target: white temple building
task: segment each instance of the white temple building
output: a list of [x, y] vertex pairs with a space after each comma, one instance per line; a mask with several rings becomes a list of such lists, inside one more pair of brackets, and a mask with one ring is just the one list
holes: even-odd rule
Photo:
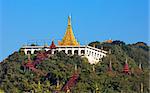
[[52, 40], [52, 44], [49, 46], [33, 46], [25, 45], [22, 47], [21, 48], [22, 51], [26, 54], [31, 53], [29, 54], [34, 54], [38, 51], [43, 50], [47, 51], [51, 51], [51, 54], [55, 54], [57, 52], [63, 51], [65, 53], [69, 55], [73, 55], [76, 54], [80, 56], [85, 57], [87, 58], [90, 64], [94, 64], [98, 63], [101, 59], [102, 58], [106, 56], [107, 55], [107, 51], [86, 45], [80, 45], [76, 40], [72, 30], [71, 22], [71, 18], [69, 16], [68, 19], [68, 24], [66, 32], [61, 42], [60, 40], [58, 43], [58, 45], [55, 45], [53, 41]]

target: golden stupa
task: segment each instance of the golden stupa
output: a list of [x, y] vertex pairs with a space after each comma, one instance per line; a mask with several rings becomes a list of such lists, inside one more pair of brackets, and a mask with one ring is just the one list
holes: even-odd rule
[[79, 44], [76, 39], [73, 32], [71, 24], [71, 18], [72, 17], [68, 16], [68, 24], [66, 32], [62, 40], [63, 41], [58, 41], [58, 45], [63, 46], [78, 46]]

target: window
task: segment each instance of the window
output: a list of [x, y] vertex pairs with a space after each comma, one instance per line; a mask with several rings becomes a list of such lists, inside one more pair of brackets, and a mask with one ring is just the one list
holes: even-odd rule
[[54, 50], [54, 54], [58, 53], [58, 50], [56, 50], [55, 52]]
[[77, 54], [78, 56], [78, 50], [76, 50], [75, 49], [74, 54]]
[[97, 57], [99, 57], [99, 54], [97, 54]]
[[36, 50], [35, 49], [34, 54], [37, 54], [39, 52]]
[[89, 51], [89, 55], [91, 55], [91, 51]]
[[92, 51], [92, 55], [93, 57], [93, 53]]
[[30, 52], [28, 49], [27, 54], [31, 54], [31, 50]]
[[81, 50], [81, 54], [85, 54], [85, 50]]
[[65, 53], [65, 50], [63, 50], [61, 51]]
[[72, 50], [68, 50], [68, 54], [72, 54]]

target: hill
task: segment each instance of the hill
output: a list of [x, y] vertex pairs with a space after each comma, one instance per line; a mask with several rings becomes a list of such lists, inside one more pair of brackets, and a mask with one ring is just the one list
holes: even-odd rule
[[[89, 64], [87, 59], [76, 55], [72, 56], [66, 55], [65, 53], [61, 52], [58, 53], [54, 55], [49, 55], [45, 58], [39, 61], [41, 62], [35, 65], [36, 72], [31, 69], [27, 68], [23, 65], [28, 63], [28, 56], [23, 54], [19, 51], [15, 52], [7, 58], [2, 62], [0, 64], [0, 91], [3, 91], [7, 93], [21, 93], [28, 92], [32, 91], [36, 93], [52, 93], [52, 92], [61, 90], [70, 78], [75, 72], [79, 74], [79, 76], [74, 85], [71, 89], [71, 92], [76, 93], [96, 93], [94, 92], [101, 93], [121, 93], [119, 92], [126, 93], [138, 93], [142, 91], [144, 92], [142, 93], [148, 93], [149, 91], [149, 74], [148, 76], [149, 70], [149, 54], [148, 56], [149, 50], [149, 46], [142, 42], [139, 42], [135, 44], [125, 44], [124, 42], [120, 41], [114, 41], [111, 43], [104, 43], [96, 41], [97, 42], [92, 42], [88, 45], [93, 46], [98, 48], [102, 48], [107, 51], [111, 50], [111, 54], [110, 52], [107, 57], [103, 58], [98, 64], [94, 65]], [[124, 73], [123, 70], [125, 63], [126, 58], [127, 60], [128, 58], [129, 73]], [[35, 55], [31, 55], [31, 58], [32, 62], [37, 60], [37, 54], [33, 54]], [[112, 70], [109, 70], [110, 62], [111, 59]], [[139, 68], [139, 64], [142, 64], [142, 69]], [[63, 93], [65, 92], [61, 91], [59, 91]]]

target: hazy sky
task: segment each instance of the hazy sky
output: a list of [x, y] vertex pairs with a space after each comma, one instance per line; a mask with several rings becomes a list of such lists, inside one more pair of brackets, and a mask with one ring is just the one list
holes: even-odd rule
[[37, 42], [44, 41], [50, 43], [52, 39], [56, 40], [61, 40], [66, 30], [67, 22], [67, 17], [70, 13], [72, 17], [72, 22], [73, 30], [78, 41], [82, 44], [87, 44], [92, 41], [103, 41], [110, 38], [114, 40], [122, 40], [128, 43], [134, 43], [138, 41], [142, 41], [148, 43], [148, 0], [0, 0], [0, 38], [0, 61], [15, 51], [17, 51], [22, 45], [32, 41], [39, 41]]

